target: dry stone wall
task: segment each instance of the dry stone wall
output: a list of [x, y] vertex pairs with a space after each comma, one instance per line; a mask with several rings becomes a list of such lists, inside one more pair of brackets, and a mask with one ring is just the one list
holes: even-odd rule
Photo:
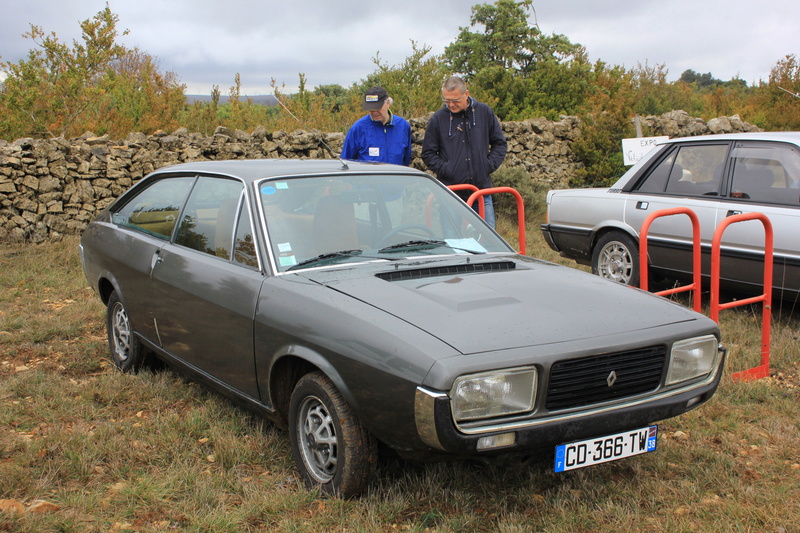
[[[181, 129], [172, 133], [158, 132], [151, 135], [132, 133], [122, 140], [115, 140], [90, 134], [74, 139], [0, 141], [0, 241], [23, 240], [41, 242], [68, 234], [79, 234], [97, 214], [142, 177], [161, 167], [190, 161], [269, 158], [332, 158], [321, 139], [337, 154], [341, 151], [344, 135], [340, 133], [313, 134], [303, 130], [270, 132], [262, 128], [251, 133], [219, 127], [211, 137]], [[521, 167], [535, 180], [551, 188], [566, 186], [570, 178], [582, 165], [570, 147], [581, 136], [580, 121], [577, 117], [563, 117], [558, 121], [549, 121], [541, 118], [501, 124], [510, 145], [504, 166]], [[685, 136], [752, 130], [758, 129], [735, 117], [722, 117], [705, 123], [680, 110], [658, 117], [647, 117], [644, 122], [654, 135]], [[410, 119], [414, 141], [412, 167], [426, 170], [420, 156], [425, 126], [429, 117]]]

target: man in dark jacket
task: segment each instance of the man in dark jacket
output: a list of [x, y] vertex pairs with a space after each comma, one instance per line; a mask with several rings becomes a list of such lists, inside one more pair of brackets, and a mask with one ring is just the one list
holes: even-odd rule
[[[487, 105], [478, 101], [471, 97], [465, 83], [461, 78], [453, 76], [443, 83], [442, 90], [444, 106], [435, 113], [428, 122], [423, 142], [422, 159], [429, 169], [436, 173], [437, 178], [446, 185], [471, 184], [481, 189], [492, 187], [491, 175], [503, 162], [507, 149], [507, 143], [499, 122], [492, 109]], [[485, 220], [494, 228], [495, 218], [491, 196], [484, 196]], [[470, 191], [457, 191], [464, 200], [469, 197]]]

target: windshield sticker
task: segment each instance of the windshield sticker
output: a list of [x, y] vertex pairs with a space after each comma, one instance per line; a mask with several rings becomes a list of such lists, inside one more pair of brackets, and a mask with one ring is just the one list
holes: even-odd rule
[[293, 255], [289, 255], [285, 256], [279, 256], [279, 265], [282, 267], [290, 267], [296, 265], [297, 263], [296, 257]]
[[292, 250], [291, 244], [288, 241], [283, 243], [277, 243], [278, 254], [279, 252], [278, 262], [281, 267], [290, 267], [296, 265], [298, 262]]
[[286, 182], [276, 182], [275, 184], [275, 188], [278, 189], [288, 189], [288, 183]]
[[275, 188], [271, 186], [266, 185], [261, 188], [261, 193], [265, 195], [270, 195], [275, 194], [276, 190]]
[[444, 239], [447, 245], [455, 249], [457, 253], [467, 253], [471, 252], [476, 253], [486, 253], [486, 249], [473, 238], [462, 238], [460, 239]]

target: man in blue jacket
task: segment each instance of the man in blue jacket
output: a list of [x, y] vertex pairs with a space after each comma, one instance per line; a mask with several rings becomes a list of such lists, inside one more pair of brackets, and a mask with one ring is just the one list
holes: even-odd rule
[[412, 146], [410, 125], [406, 120], [390, 112], [389, 107], [392, 102], [385, 89], [378, 87], [372, 87], [364, 94], [363, 109], [369, 113], [355, 122], [346, 135], [341, 155], [342, 159], [390, 163], [408, 166], [411, 161], [411, 150]]
[[[461, 78], [454, 76], [447, 79], [442, 87], [444, 106], [434, 113], [427, 125], [422, 148], [422, 158], [427, 167], [434, 172], [439, 180], [446, 185], [471, 184], [480, 189], [493, 187], [490, 175], [503, 163], [507, 150], [507, 143], [498, 119], [489, 106], [470, 97], [466, 84]], [[484, 196], [485, 219], [491, 226], [495, 227], [495, 217], [491, 196]], [[458, 195], [467, 200], [471, 191], [457, 191]]]

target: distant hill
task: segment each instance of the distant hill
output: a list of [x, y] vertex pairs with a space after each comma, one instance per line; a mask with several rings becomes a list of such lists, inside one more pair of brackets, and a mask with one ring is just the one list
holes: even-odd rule
[[[241, 101], [251, 100], [255, 104], [270, 106], [278, 105], [277, 99], [272, 95], [264, 95], [244, 96], [240, 96]], [[197, 101], [202, 102], [211, 102], [212, 100], [211, 95], [185, 95], [187, 103], [192, 104]], [[230, 96], [221, 95], [219, 101], [221, 105], [228, 102]]]

